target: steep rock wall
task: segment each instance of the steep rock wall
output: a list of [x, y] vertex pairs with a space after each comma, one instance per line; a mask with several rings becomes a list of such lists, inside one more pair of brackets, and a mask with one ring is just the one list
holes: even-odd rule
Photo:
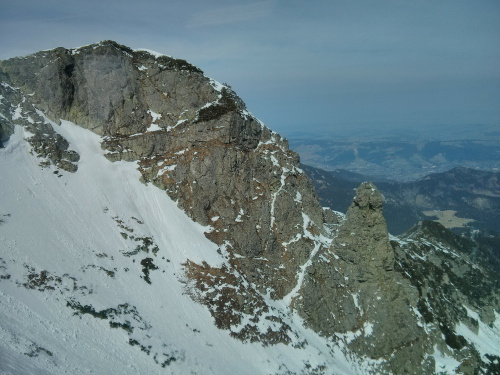
[[[107, 149], [109, 160], [138, 161], [145, 182], [151, 182], [165, 190], [197, 222], [212, 227], [207, 236], [226, 250], [233, 266], [254, 282], [258, 290], [264, 293], [268, 290], [274, 298], [281, 298], [295, 286], [297, 270], [309, 257], [315, 244], [306, 235], [306, 231], [323, 232], [323, 213], [309, 179], [299, 167], [298, 155], [289, 150], [287, 142], [248, 113], [244, 104], [230, 88], [207, 78], [199, 69], [182, 60], [129, 49], [114, 42], [109, 41], [72, 50], [59, 48], [1, 62], [1, 78], [20, 88], [34, 106], [56, 120], [64, 118], [104, 136], [103, 148]], [[306, 215], [308, 227], [303, 227]]]

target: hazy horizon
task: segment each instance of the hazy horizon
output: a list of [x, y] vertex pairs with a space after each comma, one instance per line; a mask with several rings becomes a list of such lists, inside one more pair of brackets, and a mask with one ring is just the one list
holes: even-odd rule
[[255, 115], [273, 129], [285, 136], [301, 131], [334, 133], [348, 129], [368, 129], [384, 131], [391, 128], [432, 127], [471, 124], [500, 125], [500, 24], [498, 20], [500, 5], [499, 1], [378, 1], [339, 1], [302, 3], [298, 1], [187, 1], [163, 2], [148, 0], [141, 2], [122, 1], [98, 2], [28, 1], [16, 2], [0, 0], [0, 60], [60, 46], [71, 48], [110, 39], [133, 48], [146, 48], [187, 60], [202, 69], [207, 76], [231, 85]]

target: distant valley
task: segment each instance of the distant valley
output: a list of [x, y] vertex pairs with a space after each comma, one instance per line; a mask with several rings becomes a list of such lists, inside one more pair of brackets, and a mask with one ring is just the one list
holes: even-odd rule
[[386, 180], [404, 182], [419, 179], [431, 173], [444, 172], [459, 166], [495, 172], [500, 170], [500, 133], [495, 126], [475, 126], [437, 127], [414, 129], [396, 129], [383, 131], [376, 129], [341, 130], [336, 134], [326, 132], [320, 136], [304, 133], [294, 133], [289, 138], [291, 147], [300, 154], [302, 163], [326, 170], [342, 169], [361, 174], [375, 180]]
[[[446, 227], [457, 232], [476, 229], [487, 231], [500, 232], [500, 173], [481, 171], [462, 167], [458, 167], [446, 172], [431, 174], [413, 182], [390, 182], [373, 180], [384, 196], [384, 217], [386, 218], [389, 232], [393, 234], [399, 234], [409, 229], [420, 220], [437, 220]], [[311, 178], [323, 205], [328, 206], [335, 210], [345, 212], [352, 201], [355, 188], [369, 177], [343, 170], [327, 171], [303, 165], [306, 172]]]

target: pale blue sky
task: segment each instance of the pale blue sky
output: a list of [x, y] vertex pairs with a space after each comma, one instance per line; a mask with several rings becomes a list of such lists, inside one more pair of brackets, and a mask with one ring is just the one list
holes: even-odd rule
[[146, 48], [188, 60], [216, 80], [229, 83], [247, 104], [249, 109], [270, 127], [286, 136], [298, 130], [320, 131], [359, 127], [416, 126], [447, 124], [500, 124], [500, 0], [367, 1], [298, 1], [294, 0], [250, 1], [153, 1], [122, 1], [0, 0], [0, 60], [58, 46], [75, 47], [107, 39], [115, 40], [132, 48]]

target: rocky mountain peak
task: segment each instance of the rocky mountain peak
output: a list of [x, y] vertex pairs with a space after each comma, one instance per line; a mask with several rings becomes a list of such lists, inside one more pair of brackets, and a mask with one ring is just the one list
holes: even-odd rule
[[353, 200], [353, 204], [351, 208], [351, 212], [355, 207], [364, 212], [372, 212], [378, 216], [382, 215], [383, 204], [383, 200], [382, 196], [376, 187], [370, 182], [364, 182], [357, 188], [355, 197]]
[[[188, 251], [174, 275], [189, 296], [209, 310], [217, 327], [230, 331], [230, 335], [246, 342], [260, 342], [264, 345], [285, 344], [300, 348], [308, 344], [298, 333], [294, 316], [298, 313], [305, 324], [327, 340], [333, 346], [338, 345], [361, 361], [367, 360], [375, 371], [399, 373], [434, 373], [434, 344], [449, 355], [467, 362], [460, 351], [465, 345], [454, 330], [459, 318], [465, 315], [463, 311], [439, 315], [439, 329], [429, 311], [423, 285], [408, 277], [416, 261], [422, 274], [428, 264], [433, 270], [441, 258], [428, 258], [420, 251], [438, 252], [439, 243], [421, 240], [422, 230], [404, 241], [391, 243], [383, 215], [383, 197], [372, 183], [362, 183], [345, 216], [322, 208], [310, 180], [300, 167], [298, 154], [289, 149], [287, 141], [268, 128], [249, 112], [244, 103], [231, 88], [204, 76], [202, 71], [185, 61], [143, 50], [134, 50], [111, 41], [74, 49], [58, 48], [0, 62], [1, 95], [0, 138], [6, 142], [16, 125], [24, 126], [34, 154], [39, 156], [43, 168], [57, 168], [78, 174], [79, 155], [58, 131], [59, 121], [68, 120], [99, 135], [106, 162], [126, 161], [136, 165], [143, 183], [153, 185], [164, 191], [186, 215], [202, 226], [203, 235], [212, 242], [218, 261], [210, 263]], [[156, 254], [170, 250], [156, 246], [152, 256], [141, 260], [144, 281], [152, 285], [150, 276], [159, 270]], [[140, 239], [144, 244], [123, 256], [135, 256], [140, 251], [148, 251], [155, 239], [145, 236]], [[117, 216], [113, 218], [124, 231], [119, 239], [129, 240], [133, 231]], [[495, 316], [495, 307], [484, 309], [490, 324]], [[474, 281], [480, 280], [483, 271], [476, 271]], [[456, 300], [467, 299], [465, 290]], [[155, 233], [162, 233], [161, 222]], [[468, 273], [469, 263], [461, 266]], [[144, 224], [134, 216], [136, 224]]]
[[[284, 297], [297, 283], [297, 270], [308, 258], [315, 245], [314, 236], [323, 232], [323, 211], [309, 179], [300, 168], [298, 155], [289, 149], [287, 141], [265, 126], [247, 111], [244, 103], [229, 86], [221, 84], [203, 75], [201, 70], [182, 60], [141, 50], [134, 51], [111, 40], [75, 49], [59, 48], [1, 62], [1, 76], [25, 95], [18, 99], [42, 111], [56, 123], [61, 119], [69, 120], [102, 136], [102, 145], [109, 160], [137, 162], [144, 182], [153, 184], [166, 191], [191, 218], [209, 228], [206, 236], [226, 250], [232, 265], [252, 280], [262, 293], [269, 289], [274, 297]], [[43, 135], [40, 126], [33, 126], [33, 133]], [[277, 268], [282, 277], [274, 277]], [[12, 129], [7, 123], [3, 128]]]

